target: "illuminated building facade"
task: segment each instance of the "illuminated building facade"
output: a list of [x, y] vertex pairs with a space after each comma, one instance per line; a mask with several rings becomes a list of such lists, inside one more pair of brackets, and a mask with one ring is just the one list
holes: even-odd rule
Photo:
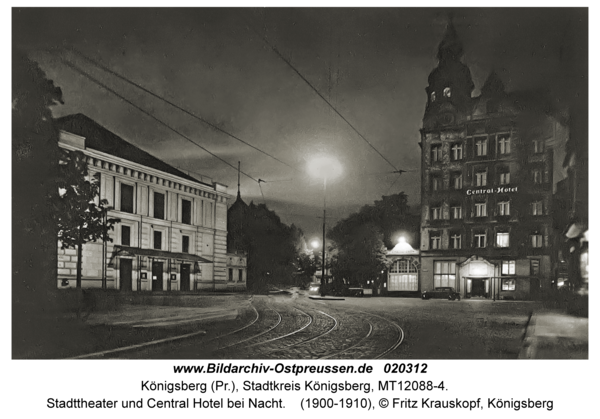
[[401, 237], [393, 249], [388, 251], [386, 256], [390, 263], [387, 272], [387, 276], [383, 285], [384, 289], [383, 291], [389, 295], [414, 295], [419, 292], [420, 272], [420, 262], [419, 251], [412, 248], [410, 244], [406, 242], [405, 238]]
[[[129, 143], [82, 114], [59, 117], [57, 124], [61, 131], [59, 145], [64, 149], [81, 151], [87, 156], [90, 175], [98, 173], [100, 177], [100, 199], [106, 199], [113, 208], [107, 215], [121, 220], [110, 233], [113, 242], [91, 242], [83, 245], [82, 274], [82, 287], [115, 289], [123, 291], [191, 291], [205, 289], [226, 289], [238, 283], [228, 279], [226, 239], [227, 235], [227, 201], [230, 197], [226, 192], [226, 186], [205, 177], [198, 180], [178, 170]], [[58, 288], [75, 287], [76, 265], [76, 249], [62, 249], [59, 244], [58, 267]], [[239, 257], [235, 260], [230, 256], [233, 265], [240, 264]]]
[[454, 287], [462, 296], [501, 299], [532, 299], [543, 289], [551, 287], [556, 254], [552, 242], [553, 232], [552, 213], [554, 184], [563, 179], [562, 163], [568, 132], [565, 122], [553, 111], [545, 94], [535, 91], [507, 93], [500, 79], [493, 71], [482, 87], [480, 96], [472, 97], [474, 87], [469, 68], [461, 62], [463, 48], [451, 23], [438, 49], [438, 65], [428, 77], [427, 102], [421, 133], [422, 164], [421, 263], [421, 291], [442, 287]]

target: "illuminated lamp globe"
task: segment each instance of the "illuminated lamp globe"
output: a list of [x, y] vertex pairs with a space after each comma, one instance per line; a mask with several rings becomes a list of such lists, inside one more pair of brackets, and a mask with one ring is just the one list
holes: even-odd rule
[[311, 176], [319, 178], [328, 179], [332, 179], [338, 177], [342, 172], [342, 167], [338, 160], [334, 158], [329, 156], [322, 155], [312, 158], [308, 163], [308, 172]]

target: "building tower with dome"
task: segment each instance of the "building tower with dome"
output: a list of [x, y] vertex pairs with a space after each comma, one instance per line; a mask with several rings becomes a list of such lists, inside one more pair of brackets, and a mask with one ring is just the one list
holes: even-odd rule
[[420, 138], [421, 154], [421, 260], [419, 286], [421, 292], [439, 287], [453, 287], [467, 298], [510, 299], [531, 299], [552, 285], [558, 256], [552, 244], [553, 230], [552, 211], [554, 186], [565, 177], [561, 165], [568, 133], [567, 123], [545, 92], [536, 90], [507, 92], [499, 75], [493, 70], [481, 88], [479, 97], [473, 95], [475, 86], [468, 66], [462, 62], [463, 45], [451, 21], [437, 51], [438, 66], [428, 75], [427, 98]]

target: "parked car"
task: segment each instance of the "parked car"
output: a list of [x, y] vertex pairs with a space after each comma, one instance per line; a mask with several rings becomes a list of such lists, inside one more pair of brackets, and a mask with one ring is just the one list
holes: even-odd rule
[[421, 295], [422, 299], [438, 298], [442, 298], [450, 300], [460, 300], [460, 293], [456, 292], [454, 288], [450, 287], [438, 287], [433, 290], [428, 291], [424, 291]]
[[[325, 295], [332, 296], [343, 296], [347, 295], [348, 287], [343, 284], [335, 283], [329, 283], [324, 285]], [[321, 295], [321, 284], [318, 282], [314, 282], [309, 285], [308, 291], [308, 295]]]

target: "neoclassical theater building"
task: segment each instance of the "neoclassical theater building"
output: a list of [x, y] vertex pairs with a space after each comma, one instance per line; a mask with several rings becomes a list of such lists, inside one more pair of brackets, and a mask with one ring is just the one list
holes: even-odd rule
[[438, 49], [438, 66], [430, 73], [426, 89], [427, 101], [421, 132], [422, 165], [421, 182], [421, 262], [420, 283], [421, 291], [450, 286], [458, 290], [462, 296], [502, 299], [529, 299], [550, 285], [556, 257], [555, 248], [552, 244], [553, 230], [552, 212], [554, 186], [564, 178], [562, 163], [568, 131], [564, 118], [551, 105], [547, 95], [539, 91], [507, 92], [496, 72], [490, 74], [477, 96], [472, 95], [475, 87], [468, 67], [462, 61], [463, 47], [451, 23]]
[[[203, 176], [198, 180], [154, 157], [114, 134], [83, 114], [61, 117], [56, 121], [60, 130], [60, 147], [71, 150], [80, 150], [87, 156], [90, 174], [98, 173], [100, 177], [100, 198], [108, 200], [110, 207], [109, 216], [121, 219], [110, 234], [112, 242], [93, 242], [83, 245], [82, 287], [115, 289], [123, 291], [191, 291], [205, 289], [221, 289], [245, 287], [246, 276], [245, 257], [227, 255], [227, 202], [230, 197], [226, 192], [226, 186]], [[61, 249], [59, 245], [58, 266], [58, 288], [74, 287], [76, 272], [76, 250]]]

